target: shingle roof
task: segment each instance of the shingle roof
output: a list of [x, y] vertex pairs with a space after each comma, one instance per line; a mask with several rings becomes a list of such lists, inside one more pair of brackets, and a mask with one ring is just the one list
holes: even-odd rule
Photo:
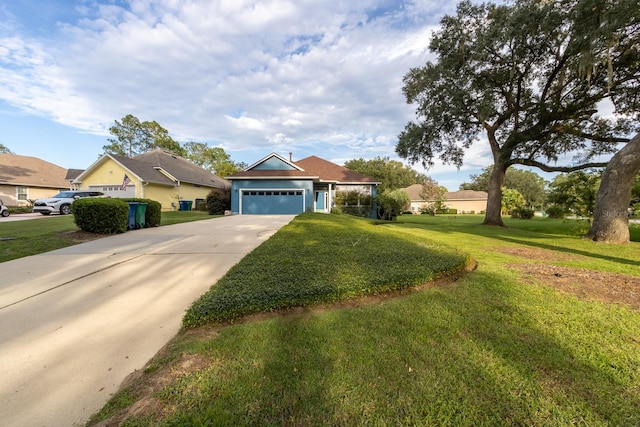
[[61, 189], [65, 188], [69, 188], [69, 183], [65, 178], [67, 173], [67, 169], [34, 157], [11, 154], [0, 154], [0, 183], [13, 185]]
[[288, 179], [297, 177], [311, 179], [318, 179], [324, 181], [332, 181], [340, 183], [356, 183], [377, 184], [379, 181], [323, 159], [316, 156], [311, 156], [295, 162], [286, 160], [274, 153], [253, 165], [254, 167], [273, 156], [275, 156], [293, 167], [301, 168], [303, 170], [290, 170], [250, 169], [230, 175], [227, 179], [240, 179], [244, 178], [253, 179]]
[[160, 149], [156, 149], [149, 152], [138, 155], [132, 158], [116, 155], [110, 155], [116, 160], [144, 181], [160, 184], [173, 185], [176, 183], [157, 169], [160, 168], [180, 181], [203, 186], [222, 188], [229, 187], [229, 182], [194, 164], [182, 157]]
[[344, 183], [371, 183], [369, 184], [380, 183], [375, 179], [364, 175], [315, 156], [311, 156], [295, 162], [294, 163], [301, 167], [306, 171], [318, 175], [322, 180], [329, 181], [334, 181]]

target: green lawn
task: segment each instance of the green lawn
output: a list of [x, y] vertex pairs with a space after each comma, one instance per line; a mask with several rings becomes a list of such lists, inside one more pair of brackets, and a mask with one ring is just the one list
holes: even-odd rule
[[[77, 244], [82, 242], [74, 233], [81, 230], [75, 225], [73, 215], [57, 216], [21, 221], [0, 221], [0, 243], [0, 262], [37, 254]], [[175, 212], [162, 212], [161, 226], [190, 221], [213, 218], [205, 212], [193, 211], [189, 212], [175, 211]]]
[[[402, 216], [397, 223], [379, 224], [343, 216], [303, 214], [271, 238], [272, 263], [259, 247], [236, 266], [224, 280], [230, 281], [246, 269], [245, 281], [232, 282], [254, 297], [264, 285], [267, 301], [283, 282], [284, 294], [296, 294], [290, 288], [326, 290], [330, 281], [339, 290], [342, 278], [356, 285], [354, 294], [377, 292], [375, 287], [406, 274], [398, 283], [420, 283], [425, 270], [420, 266], [426, 259], [466, 259], [469, 254], [478, 261], [478, 268], [456, 281], [354, 302], [286, 310], [241, 321], [216, 323], [185, 330], [149, 363], [143, 375], [120, 392], [91, 422], [115, 415], [126, 426], [286, 425], [291, 426], [340, 425], [562, 426], [571, 425], [608, 426], [640, 426], [640, 313], [638, 308], [595, 301], [568, 295], [523, 273], [518, 266], [541, 267], [547, 265], [640, 277], [640, 244], [605, 245], [579, 239], [577, 222], [507, 220], [507, 228], [480, 226], [481, 217]], [[205, 299], [237, 298], [229, 281], [225, 292], [212, 290]], [[406, 244], [413, 247], [412, 252], [397, 248]], [[286, 280], [288, 274], [295, 277], [294, 284]], [[420, 279], [410, 280], [413, 270]], [[334, 299], [344, 300], [349, 292]]]

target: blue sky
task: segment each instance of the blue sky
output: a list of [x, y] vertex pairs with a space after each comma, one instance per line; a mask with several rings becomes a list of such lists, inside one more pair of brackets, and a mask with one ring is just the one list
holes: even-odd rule
[[[156, 120], [179, 142], [198, 141], [224, 148], [234, 160], [251, 164], [272, 152], [298, 159], [314, 154], [339, 164], [351, 159], [387, 156], [400, 161], [394, 152], [397, 136], [414, 116], [414, 107], [406, 104], [401, 90], [403, 77], [410, 68], [423, 65], [429, 58], [428, 41], [444, 13], [453, 14], [456, 2], [367, 0], [332, 2], [317, 0], [131, 0], [123, 1], [111, 0], [0, 0], [0, 142], [17, 154], [35, 156], [67, 168], [86, 168], [98, 158], [109, 136], [108, 127], [129, 113], [143, 120]], [[437, 164], [427, 172], [415, 165], [452, 191], [492, 162], [486, 145], [477, 143], [466, 156], [463, 169]]]

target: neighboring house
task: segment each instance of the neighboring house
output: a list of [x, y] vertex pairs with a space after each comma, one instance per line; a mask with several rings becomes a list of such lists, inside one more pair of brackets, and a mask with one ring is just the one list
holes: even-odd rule
[[89, 167], [77, 176], [73, 182], [84, 190], [100, 191], [111, 197], [122, 198], [144, 198], [154, 200], [160, 203], [163, 210], [178, 210], [181, 201], [191, 201], [192, 210], [200, 201], [204, 201], [212, 189], [229, 189], [229, 182], [194, 164], [182, 157], [160, 149], [156, 149], [130, 158], [124, 156], [105, 154]]
[[[231, 189], [232, 213], [245, 214], [298, 214], [304, 212], [330, 212], [335, 205], [336, 195], [341, 192], [358, 192], [372, 199], [376, 196], [378, 181], [315, 156], [311, 156], [295, 162], [288, 160], [277, 154], [272, 153], [250, 166], [246, 170], [226, 177], [232, 184]], [[375, 208], [372, 203], [369, 209], [369, 216], [375, 217]]]
[[[449, 192], [445, 194], [446, 199], [445, 206], [450, 209], [455, 209], [460, 213], [473, 213], [478, 214], [485, 211], [488, 197], [488, 193], [483, 191], [465, 190]], [[411, 202], [410, 210], [414, 213], [420, 213], [422, 209], [430, 200], [424, 200], [420, 194], [423, 188], [422, 184], [415, 184], [408, 187], [403, 188], [409, 195]]]
[[79, 190], [80, 188], [79, 184], [73, 181], [85, 170], [79, 169], [69, 169], [64, 179], [68, 181], [71, 190]]
[[30, 206], [30, 201], [41, 198], [51, 197], [60, 191], [69, 189], [69, 182], [65, 179], [67, 169], [34, 157], [11, 154], [0, 154], [0, 198], [6, 206]]

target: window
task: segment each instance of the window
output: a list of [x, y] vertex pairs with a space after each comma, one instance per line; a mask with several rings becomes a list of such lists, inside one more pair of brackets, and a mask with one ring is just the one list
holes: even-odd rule
[[28, 198], [28, 187], [16, 187], [16, 190], [17, 200], [27, 200]]

